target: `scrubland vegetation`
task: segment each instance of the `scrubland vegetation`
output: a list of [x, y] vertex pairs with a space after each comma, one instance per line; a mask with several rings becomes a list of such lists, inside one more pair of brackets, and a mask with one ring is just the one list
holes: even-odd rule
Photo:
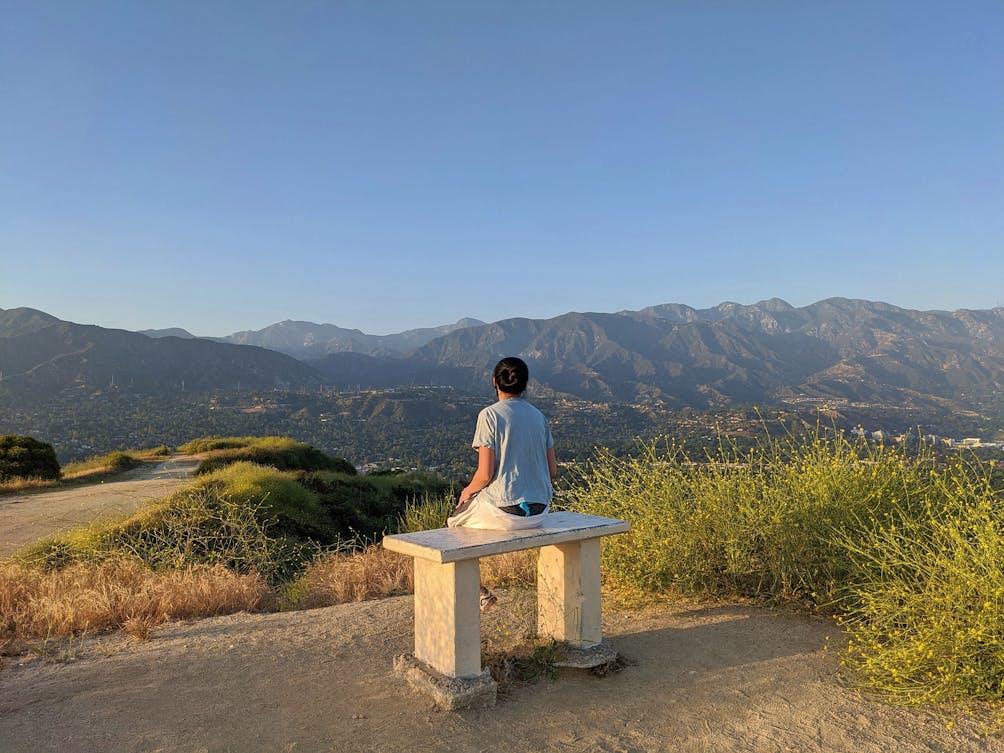
[[650, 446], [635, 459], [621, 460], [601, 452], [582, 481], [563, 497], [569, 509], [631, 520], [632, 533], [612, 538], [604, 547], [604, 571], [612, 584], [635, 589], [704, 595], [745, 597], [774, 603], [785, 602], [834, 613], [848, 634], [842, 662], [849, 680], [883, 691], [901, 703], [1004, 699], [1004, 498], [992, 465], [960, 459], [941, 464], [931, 456], [819, 434], [782, 441], [767, 441], [745, 454], [725, 447], [696, 463], [676, 449]]
[[332, 471], [350, 475], [356, 475], [356, 468], [345, 459], [328, 456], [310, 445], [285, 437], [270, 436], [266, 437], [210, 437], [193, 440], [179, 446], [179, 451], [187, 454], [204, 456], [195, 473], [200, 474], [210, 473], [235, 462], [244, 461], [270, 466], [279, 470]]
[[0, 439], [0, 490], [8, 491], [20, 488], [30, 488], [55, 484], [60, 479], [61, 471], [54, 449], [51, 444], [41, 442], [31, 437], [16, 435], [2, 435]]
[[128, 471], [146, 462], [157, 460], [171, 453], [171, 449], [164, 445], [144, 450], [116, 451], [60, 467], [52, 446], [29, 437], [3, 434], [0, 438], [0, 493], [15, 493], [32, 489], [56, 487], [62, 482], [88, 482]]
[[[630, 520], [632, 533], [606, 539], [603, 551], [606, 586], [626, 592], [742, 598], [834, 615], [847, 631], [841, 660], [848, 679], [905, 703], [1004, 701], [1004, 502], [998, 470], [985, 461], [950, 461], [816, 432], [811, 436], [764, 441], [752, 450], [723, 446], [706, 456], [692, 457], [671, 444], [642, 446], [632, 459], [600, 451], [579, 477], [565, 483], [558, 500], [567, 509]], [[123, 628], [140, 637], [159, 621], [238, 610], [306, 608], [407, 592], [411, 590], [411, 561], [374, 544], [380, 532], [442, 527], [456, 492], [446, 480], [427, 474], [363, 476], [323, 467], [324, 460], [288, 439], [226, 439], [191, 442], [186, 450], [229, 460], [198, 477], [190, 487], [119, 522], [97, 524], [49, 539], [24, 550], [0, 570], [0, 621], [9, 640]], [[501, 585], [534, 583], [534, 556], [526, 552], [483, 560], [483, 579]], [[277, 465], [262, 464], [263, 454], [266, 450]]]

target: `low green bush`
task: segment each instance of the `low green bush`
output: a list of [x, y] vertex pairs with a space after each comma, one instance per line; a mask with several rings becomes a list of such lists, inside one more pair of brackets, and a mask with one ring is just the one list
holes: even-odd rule
[[402, 533], [421, 531], [445, 527], [448, 519], [455, 509], [457, 500], [455, 495], [450, 494], [445, 496], [424, 495], [407, 503], [404, 512], [398, 517], [397, 530]]
[[83, 461], [68, 464], [62, 469], [66, 477], [86, 475], [90, 472], [99, 472], [103, 474], [111, 474], [125, 472], [142, 464], [141, 460], [131, 453], [122, 451], [114, 451], [104, 455], [96, 456]]
[[253, 436], [241, 437], [226, 437], [210, 436], [191, 440], [178, 446], [178, 451], [186, 454], [193, 455], [214, 450], [240, 448], [249, 446], [262, 438]]
[[292, 578], [317, 552], [321, 543], [335, 538], [315, 494], [298, 484], [291, 474], [281, 474], [271, 468], [241, 462], [203, 478], [178, 493], [150, 505], [124, 520], [98, 523], [62, 533], [36, 543], [17, 554], [26, 563], [49, 568], [62, 567], [73, 562], [96, 562], [118, 557], [137, 557], [153, 569], [181, 569], [197, 565], [224, 565], [240, 573], [255, 572], [273, 583]]
[[0, 483], [18, 479], [40, 479], [45, 480], [60, 479], [61, 471], [53, 446], [28, 436], [14, 435], [1, 435], [0, 440]]
[[397, 530], [398, 521], [409, 504], [421, 499], [436, 498], [453, 494], [454, 486], [450, 481], [435, 474], [423, 472], [376, 476], [355, 476], [332, 472], [323, 471], [304, 475], [300, 482], [317, 493], [333, 525], [345, 537], [369, 538], [384, 532]]
[[362, 542], [386, 531], [397, 530], [397, 519], [411, 501], [452, 490], [450, 482], [433, 474], [418, 473], [372, 479], [329, 471], [309, 473], [279, 471], [272, 467], [240, 461], [200, 477], [184, 489], [120, 521], [100, 522], [50, 537], [21, 551], [19, 559], [38, 566], [56, 568], [75, 562], [96, 562], [123, 556], [137, 557], [152, 568], [182, 568], [195, 565], [225, 565], [240, 573], [255, 571], [272, 583], [283, 582], [295, 576], [319, 551], [345, 547], [348, 542]]
[[[330, 456], [307, 444], [286, 437], [250, 437], [246, 438], [223, 438], [218, 442], [225, 446], [215, 447], [211, 445], [217, 440], [195, 440], [197, 447], [207, 447], [197, 451], [208, 454], [200, 463], [196, 470], [197, 475], [211, 473], [233, 463], [244, 461], [271, 466], [283, 471], [290, 470], [311, 471], [326, 470], [351, 475], [356, 474], [355, 467], [345, 459]], [[244, 444], [234, 445], [235, 441]]]

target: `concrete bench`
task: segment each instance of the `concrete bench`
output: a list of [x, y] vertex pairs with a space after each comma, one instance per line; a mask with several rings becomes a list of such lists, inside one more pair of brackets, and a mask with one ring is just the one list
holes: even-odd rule
[[383, 547], [414, 557], [415, 609], [415, 656], [399, 657], [395, 666], [413, 683], [431, 692], [441, 706], [452, 708], [494, 705], [496, 685], [481, 667], [479, 592], [479, 557], [539, 548], [537, 589], [538, 635], [564, 642], [572, 649], [603, 656], [600, 593], [600, 540], [603, 536], [627, 532], [631, 526], [625, 521], [568, 512], [549, 513], [543, 527], [519, 531], [500, 531], [465, 528], [445, 528], [383, 537]]

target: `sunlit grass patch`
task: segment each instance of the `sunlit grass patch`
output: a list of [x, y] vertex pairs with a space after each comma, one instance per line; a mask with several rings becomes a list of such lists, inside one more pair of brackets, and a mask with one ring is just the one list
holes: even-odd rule
[[411, 557], [387, 550], [378, 545], [370, 545], [360, 550], [328, 553], [317, 558], [307, 569], [303, 576], [286, 588], [288, 602], [297, 609], [304, 609], [411, 593], [413, 589], [413, 569]]
[[317, 549], [302, 540], [290, 537], [292, 532], [311, 526], [319, 510], [316, 496], [296, 483], [288, 474], [278, 474], [274, 469], [237, 463], [123, 519], [114, 521], [102, 521], [54, 535], [23, 549], [15, 557], [23, 563], [49, 569], [64, 567], [75, 562], [100, 562], [121, 557], [135, 557], [154, 569], [180, 569], [195, 566], [225, 566], [241, 574], [256, 573], [273, 583], [288, 578], [304, 567]]
[[841, 539], [856, 567], [846, 593], [841, 619], [850, 637], [844, 663], [852, 680], [883, 691], [900, 702], [912, 704], [975, 699], [1004, 701], [1004, 497], [985, 480], [954, 465], [936, 474], [941, 496], [931, 501], [920, 514], [868, 529], [859, 540]]
[[187, 454], [192, 455], [214, 450], [229, 449], [246, 447], [260, 441], [262, 437], [251, 436], [237, 437], [229, 437], [211, 436], [194, 439], [178, 446], [178, 451]]
[[189, 619], [261, 608], [269, 598], [268, 586], [255, 574], [241, 575], [223, 567], [191, 568], [181, 571], [154, 572], [135, 559], [111, 559], [98, 564], [77, 563], [61, 570], [47, 571], [11, 562], [0, 564], [0, 638], [34, 639], [94, 633], [128, 627], [137, 632], [171, 619]]
[[64, 479], [72, 480], [95, 474], [114, 474], [130, 470], [142, 464], [142, 460], [135, 454], [122, 451], [116, 451], [82, 461], [64, 465], [62, 469]]
[[604, 569], [608, 582], [628, 591], [791, 602], [836, 612], [850, 637], [843, 662], [850, 680], [888, 693], [891, 699], [914, 703], [1004, 698], [1004, 498], [988, 466], [977, 461], [940, 463], [923, 450], [916, 453], [820, 433], [769, 441], [743, 454], [727, 448], [695, 462], [676, 447], [648, 445], [637, 457], [624, 459], [600, 452], [581, 482], [564, 492], [565, 505], [574, 510], [630, 520], [632, 532], [603, 542]]
[[32, 477], [27, 478], [15, 478], [0, 482], [0, 495], [7, 494], [15, 494], [21, 492], [39, 489], [45, 489], [59, 486], [60, 481], [55, 479], [47, 479]]
[[329, 470], [354, 475], [357, 469], [345, 459], [330, 456], [307, 444], [288, 437], [274, 436], [250, 437], [207, 437], [194, 440], [179, 446], [179, 451], [189, 454], [200, 454], [202, 458], [196, 471], [197, 475], [211, 473], [231, 464], [243, 461], [272, 466], [280, 470], [320, 471]]
[[604, 567], [613, 579], [631, 587], [656, 591], [675, 590], [681, 593], [811, 600], [817, 603], [829, 601], [845, 581], [851, 565], [845, 551], [831, 540], [835, 532], [855, 530], [906, 514], [924, 499], [924, 489], [930, 483], [925, 461], [908, 461], [901, 452], [835, 437], [814, 436], [766, 442], [757, 449], [742, 453], [724, 447], [716, 454], [695, 462], [675, 446], [646, 445], [638, 457], [623, 459], [601, 450], [580, 483], [564, 491], [563, 504], [573, 510], [631, 521], [631, 533], [604, 542]]

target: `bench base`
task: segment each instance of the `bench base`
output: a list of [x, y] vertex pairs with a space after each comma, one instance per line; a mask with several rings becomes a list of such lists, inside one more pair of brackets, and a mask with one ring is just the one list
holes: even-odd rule
[[555, 666], [561, 668], [592, 669], [613, 663], [619, 659], [619, 653], [605, 641], [588, 648], [581, 648], [569, 647], [561, 659], [555, 662]]
[[497, 684], [492, 678], [488, 669], [473, 677], [452, 677], [439, 672], [410, 654], [402, 654], [394, 658], [394, 671], [404, 677], [412, 688], [431, 697], [439, 708], [446, 710], [477, 709], [495, 707], [497, 698]]

